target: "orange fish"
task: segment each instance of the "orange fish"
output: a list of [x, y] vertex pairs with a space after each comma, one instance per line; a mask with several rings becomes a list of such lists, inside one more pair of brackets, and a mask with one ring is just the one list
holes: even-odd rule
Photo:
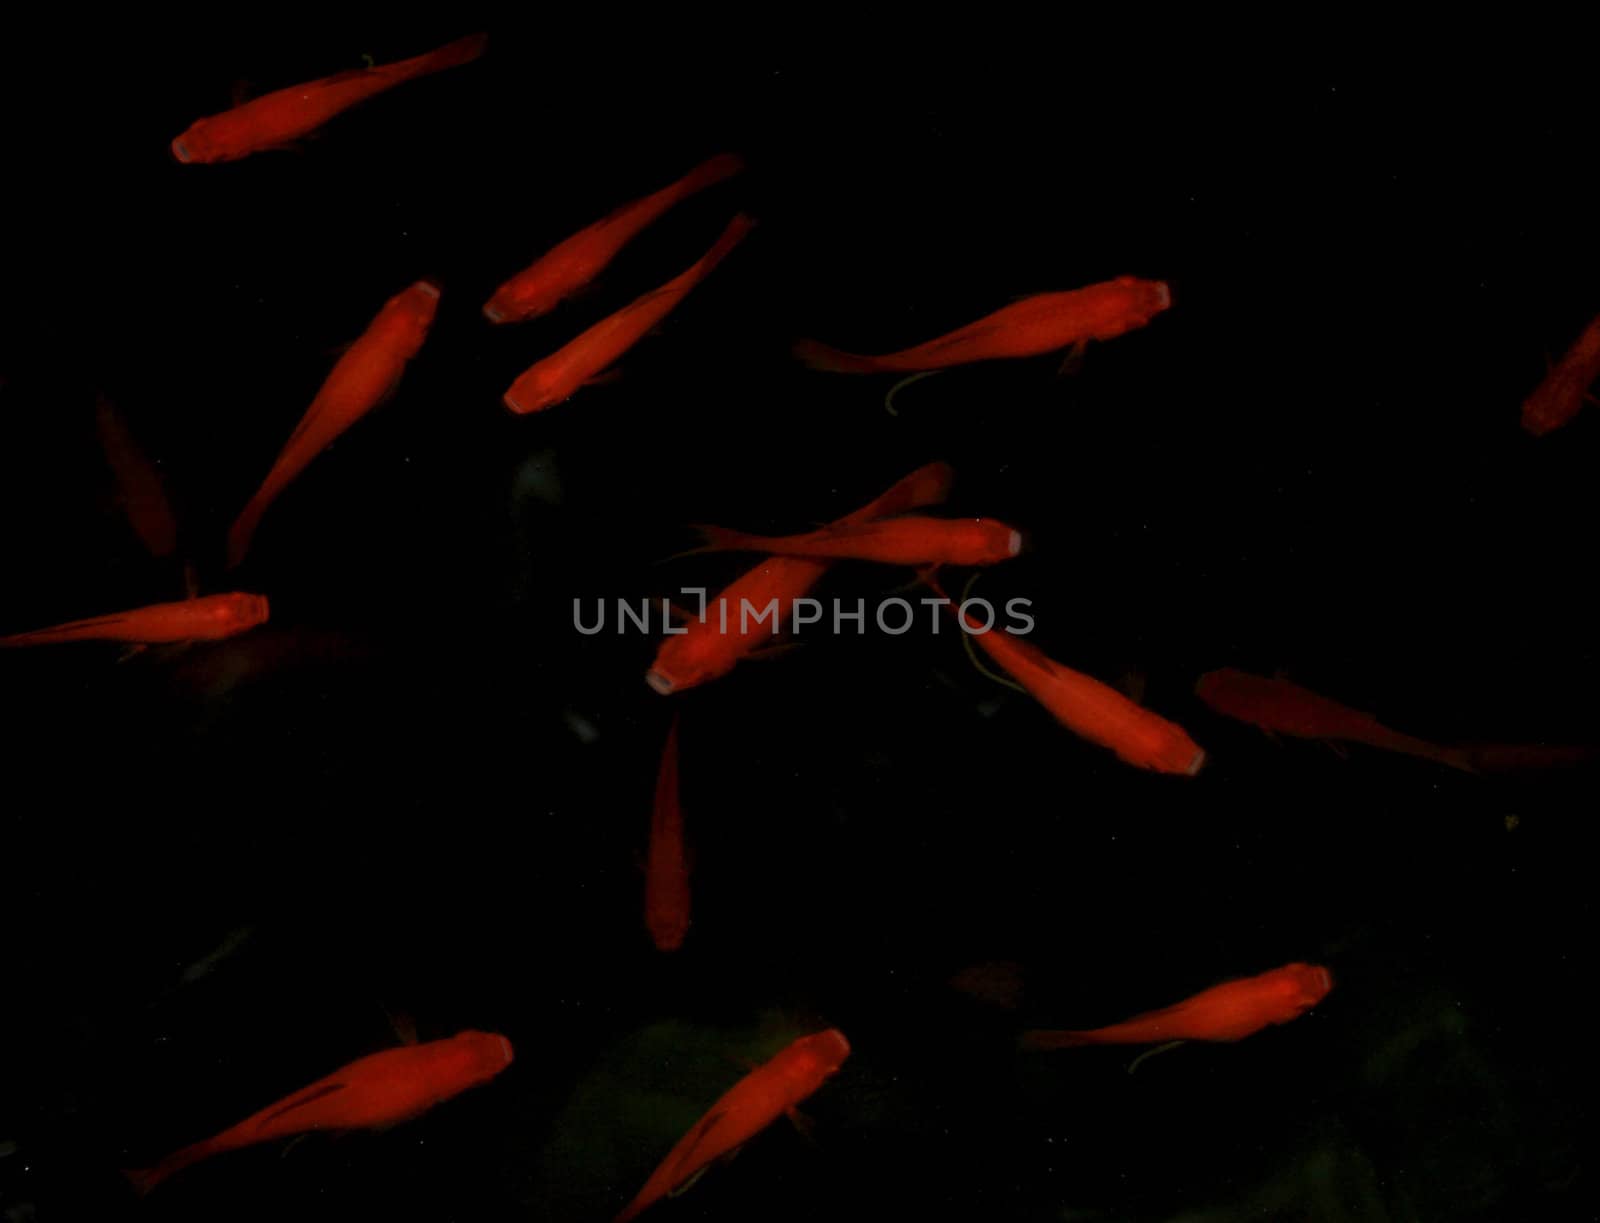
[[1600, 376], [1600, 315], [1584, 329], [1572, 346], [1523, 404], [1521, 414], [1523, 429], [1536, 436], [1542, 436], [1567, 423], [1579, 412], [1590, 388]]
[[678, 747], [678, 718], [674, 715], [662, 755], [657, 779], [646, 868], [645, 901], [646, 925], [657, 948], [662, 951], [674, 951], [682, 946], [690, 924], [690, 894], [682, 815], [679, 798]]
[[396, 388], [407, 364], [422, 347], [437, 310], [440, 292], [436, 284], [423, 279], [389, 299], [366, 330], [339, 359], [279, 455], [263, 483], [233, 524], [228, 537], [228, 565], [235, 566], [244, 558], [264, 511], [319, 453]]
[[680, 1188], [712, 1162], [733, 1151], [787, 1112], [792, 1115], [796, 1105], [819, 1089], [840, 1067], [851, 1051], [847, 1039], [836, 1028], [799, 1038], [737, 1083], [716, 1102], [702, 1119], [676, 1144], [637, 1195], [615, 1218], [615, 1223], [626, 1223], [657, 1201]]
[[1331, 975], [1325, 967], [1295, 962], [1252, 977], [1222, 983], [1170, 1007], [1144, 1013], [1123, 1022], [1099, 1029], [1070, 1031], [1031, 1030], [1021, 1037], [1024, 1047], [1043, 1050], [1102, 1044], [1144, 1044], [1180, 1040], [1237, 1041], [1273, 1025], [1286, 1023], [1301, 1016], [1322, 1001], [1333, 986]]
[[316, 130], [336, 116], [363, 101], [407, 81], [476, 60], [485, 51], [487, 36], [480, 34], [463, 38], [423, 55], [393, 63], [354, 70], [269, 93], [220, 114], [199, 119], [171, 143], [172, 154], [181, 163], [215, 163], [235, 160], [266, 149], [282, 148]]
[[385, 1051], [363, 1057], [269, 1106], [215, 1136], [177, 1150], [152, 1168], [124, 1172], [140, 1193], [146, 1193], [168, 1177], [212, 1155], [311, 1131], [379, 1128], [419, 1116], [433, 1106], [494, 1078], [513, 1061], [511, 1044], [503, 1035], [467, 1030], [450, 1038]]
[[1092, 339], [1108, 339], [1143, 326], [1172, 303], [1167, 284], [1125, 276], [1075, 290], [1034, 295], [933, 340], [896, 352], [875, 356], [845, 352], [808, 339], [795, 344], [794, 355], [813, 368], [840, 373], [909, 372], [937, 369], [990, 359], [1027, 357], [1050, 352]]
[[102, 396], [97, 402], [96, 419], [99, 440], [116, 480], [121, 500], [130, 522], [149, 552], [159, 560], [171, 556], [176, 549], [177, 527], [158, 472], [139, 448], [120, 414], [108, 399]]
[[486, 319], [497, 324], [527, 320], [543, 314], [594, 279], [636, 235], [681, 201], [742, 171], [743, 163], [739, 157], [727, 153], [707, 160], [674, 183], [625, 205], [567, 238], [500, 287], [482, 309]]
[[[974, 641], [1065, 727], [1091, 742], [1111, 749], [1121, 760], [1136, 767], [1169, 774], [1196, 775], [1204, 763], [1206, 754], [1181, 727], [1146, 709], [1100, 681], [1059, 664], [1023, 638], [1006, 630], [984, 629], [951, 607]], [[945, 597], [937, 582], [923, 578], [941, 597]]]
[[832, 525], [809, 533], [784, 537], [764, 537], [711, 526], [699, 527], [708, 542], [698, 551], [757, 551], [816, 559], [853, 559], [908, 566], [948, 565], [977, 566], [993, 564], [1016, 556], [1022, 548], [1022, 533], [995, 519], [980, 518], [948, 520], [921, 516], [909, 516], [886, 520]]
[[1468, 772], [1476, 771], [1464, 750], [1447, 748], [1388, 729], [1370, 714], [1340, 704], [1284, 679], [1271, 679], [1225, 667], [1202, 675], [1195, 685], [1196, 695], [1215, 711], [1266, 730], [1306, 738], [1359, 742], [1373, 747], [1419, 757]]
[[[760, 611], [775, 603], [778, 623], [788, 620], [795, 600], [802, 598], [828, 570], [828, 561], [772, 556], [744, 574], [709, 603], [704, 614], [663, 639], [645, 682], [662, 695], [685, 690], [721, 677], [756, 650], [763, 628], [740, 614], [745, 604]], [[947, 497], [954, 474], [947, 464], [935, 461], [908, 475], [871, 503], [838, 520], [838, 524], [862, 522], [940, 503]], [[774, 629], [769, 625], [765, 630], [769, 639]]]
[[519, 376], [504, 396], [505, 405], [514, 413], [523, 414], [539, 411], [570, 398], [581, 386], [593, 382], [679, 304], [745, 236], [755, 223], [742, 213], [734, 217], [715, 244], [689, 269], [588, 329], [553, 354], [540, 360]]
[[221, 639], [239, 634], [267, 621], [269, 610], [266, 597], [243, 593], [225, 593], [178, 602], [153, 605], [118, 613], [75, 621], [0, 638], [0, 648], [95, 640], [145, 645]]

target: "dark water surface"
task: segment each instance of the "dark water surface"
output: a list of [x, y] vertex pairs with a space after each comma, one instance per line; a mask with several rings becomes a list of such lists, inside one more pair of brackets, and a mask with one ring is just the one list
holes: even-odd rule
[[[1586, 1217], [1593, 769], [1481, 778], [1367, 750], [1272, 742], [1195, 700], [1195, 677], [1225, 664], [1294, 680], [1434, 740], [1595, 743], [1594, 540], [1600, 412], [1536, 442], [1517, 428], [1520, 400], [1600, 306], [1589, 114], [1572, 91], [1338, 69], [1120, 79], [1071, 59], [1049, 74], [805, 58], [562, 42], [495, 25], [484, 61], [398, 89], [336, 120], [303, 149], [210, 168], [173, 163], [166, 143], [244, 78], [260, 91], [430, 49], [471, 24], [252, 29], [113, 35], [13, 73], [14, 168], [0, 344], [0, 632], [182, 596], [179, 569], [151, 562], [119, 511], [94, 431], [95, 393], [110, 396], [165, 475], [202, 588], [268, 594], [272, 623], [243, 638], [116, 663], [116, 647], [75, 646], [0, 655], [6, 722], [0, 853], [0, 1210], [26, 1219], [608, 1219], [742, 1068], [804, 1031], [841, 1027], [855, 1054], [810, 1104], [814, 1143], [780, 1124], [654, 1218], [972, 1217], [1036, 1220], [1500, 1220]], [[783, 533], [848, 512], [933, 458], [957, 468], [949, 513], [994, 515], [1028, 530], [1029, 553], [985, 575], [979, 593], [1033, 599], [1037, 645], [1183, 724], [1211, 758], [1194, 781], [1142, 775], [972, 670], [951, 631], [808, 637], [801, 649], [670, 700], [644, 686], [653, 639], [573, 631], [573, 600], [655, 597], [732, 580], [748, 557], [674, 559], [699, 521]], [[139, 1202], [119, 1178], [364, 1054], [393, 1045], [408, 1021], [425, 1040], [471, 1027], [506, 1033], [519, 1058], [499, 1079], [394, 1129], [219, 1155]], [[884, 379], [816, 375], [788, 356], [796, 335], [877, 352], [924, 340], [1021, 296], [1129, 274], [1168, 280], [1174, 309], [1057, 377], [1057, 357], [967, 367], [907, 389], [890, 417]], [[336, 358], [389, 296], [425, 274], [444, 285], [439, 320], [397, 394], [315, 461], [271, 510], [236, 581], [221, 573], [221, 539]], [[1126, 1073], [1133, 1050], [1016, 1053], [1021, 1028], [1095, 1026], [1294, 959], [1328, 964], [1338, 987], [1311, 1015], [1235, 1045], [1187, 1046]], [[493, 287], [567, 233], [725, 149], [744, 154], [749, 172], [676, 209], [632, 244], [586, 296], [529, 325], [491, 329], [478, 313]], [[541, 416], [512, 418], [498, 398], [523, 367], [696, 259], [738, 207], [760, 220], [751, 238], [600, 386]], [[682, 711], [683, 806], [696, 853], [694, 930], [681, 954], [661, 957], [643, 932], [639, 871], [659, 751], [673, 707]], [[839, 567], [819, 593], [875, 601], [908, 575]], [[988, 1001], [947, 984], [971, 969]]]

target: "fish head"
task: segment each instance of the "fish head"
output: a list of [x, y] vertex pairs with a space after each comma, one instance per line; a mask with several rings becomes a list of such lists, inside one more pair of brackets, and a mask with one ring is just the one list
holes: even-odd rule
[[724, 640], [710, 620], [688, 624], [688, 632], [671, 635], [662, 642], [655, 659], [645, 678], [647, 684], [658, 694], [669, 695], [710, 681], [726, 673], [733, 666], [733, 657], [727, 649], [718, 647]]
[[564, 385], [561, 371], [546, 360], [537, 363], [524, 372], [506, 393], [503, 402], [515, 414], [527, 414], [543, 410], [563, 401], [571, 395], [572, 388]]
[[1278, 983], [1296, 1014], [1300, 1014], [1313, 1008], [1324, 999], [1333, 987], [1332, 975], [1324, 966], [1296, 962], [1287, 965], [1278, 971]]
[[387, 329], [392, 333], [396, 347], [408, 353], [414, 353], [420, 348], [430, 329], [438, 309], [441, 293], [440, 286], [432, 280], [424, 279], [414, 283], [390, 299], [384, 307], [383, 316]]
[[851, 1053], [850, 1044], [842, 1032], [835, 1027], [797, 1039], [790, 1048], [800, 1069], [801, 1077], [814, 1086], [837, 1072]]
[[675, 951], [680, 949], [685, 941], [691, 923], [687, 914], [677, 907], [671, 911], [652, 912], [648, 915], [647, 922], [648, 928], [655, 946], [662, 951]]
[[455, 1053], [461, 1059], [466, 1076], [473, 1082], [487, 1082], [512, 1063], [514, 1054], [510, 1041], [502, 1034], [473, 1030], [466, 1030], [456, 1035], [451, 1042]]
[[218, 630], [218, 635], [227, 635], [248, 630], [266, 622], [269, 618], [269, 603], [265, 596], [241, 592], [232, 592], [218, 597], [208, 611]]
[[973, 552], [974, 559], [981, 563], [993, 563], [1016, 557], [1022, 550], [1024, 542], [1022, 533], [1009, 525], [994, 519], [976, 518], [968, 524], [968, 543]]
[[175, 160], [184, 164], [205, 164], [229, 159], [220, 154], [215, 130], [216, 124], [212, 119], [199, 119], [171, 142], [170, 151]]

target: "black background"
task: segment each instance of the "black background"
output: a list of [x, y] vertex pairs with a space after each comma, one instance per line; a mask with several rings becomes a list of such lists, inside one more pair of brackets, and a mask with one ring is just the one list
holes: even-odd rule
[[[152, 563], [120, 513], [94, 431], [94, 395], [108, 394], [164, 475], [203, 587], [268, 594], [272, 623], [237, 640], [115, 663], [115, 646], [5, 654], [0, 1089], [0, 1203], [16, 1218], [609, 1218], [746, 1060], [826, 1023], [848, 1033], [856, 1053], [812, 1104], [816, 1145], [779, 1126], [658, 1216], [812, 1218], [826, 1210], [1064, 1220], [1577, 1218], [1591, 1176], [1577, 1145], [1588, 1092], [1591, 771], [1476, 778], [1373, 752], [1269, 741], [1194, 701], [1193, 679], [1224, 664], [1293, 679], [1438, 741], [1597, 742], [1592, 580], [1597, 414], [1536, 442], [1518, 428], [1519, 402], [1600, 305], [1590, 94], [1558, 72], [1484, 73], [1464, 63], [1156, 63], [1134, 44], [958, 59], [805, 53], [777, 38], [724, 54], [707, 41], [494, 25], [484, 61], [400, 88], [334, 121], [302, 150], [213, 167], [176, 165], [166, 144], [243, 80], [259, 92], [428, 49], [470, 25], [235, 22], [14, 41], [0, 354], [0, 632], [181, 596], [178, 568]], [[971, 670], [951, 633], [826, 637], [669, 702], [643, 685], [653, 640], [573, 632], [572, 603], [725, 584], [749, 558], [676, 559], [696, 521], [783, 532], [848, 512], [933, 457], [957, 466], [950, 512], [994, 515], [1028, 530], [1030, 552], [984, 577], [978, 593], [1032, 598], [1044, 650], [1109, 682], [1143, 678], [1146, 704], [1184, 724], [1211, 756], [1194, 782], [1140, 775]], [[138, 1202], [119, 1177], [394, 1039], [397, 1015], [430, 1039], [470, 1026], [507, 1033], [519, 1058], [499, 1080], [392, 1131], [219, 1156]], [[1169, 280], [1174, 309], [1058, 378], [1055, 358], [966, 367], [908, 389], [888, 416], [885, 379], [814, 375], [787, 356], [796, 335], [878, 352], [926, 339], [1020, 296], [1127, 274]], [[425, 274], [444, 285], [439, 320], [397, 395], [320, 456], [271, 510], [237, 578], [221, 573], [221, 539], [335, 359], [390, 295]], [[1127, 1051], [1018, 1056], [1018, 1028], [1096, 1025], [1295, 958], [1329, 964], [1338, 988], [1311, 1016], [1234, 1046], [1186, 1047], [1126, 1075]], [[496, 285], [564, 235], [722, 150], [744, 153], [750, 171], [678, 208], [633, 243], [586, 296], [525, 327], [489, 328], [477, 311]], [[540, 416], [513, 419], [497, 401], [519, 370], [703, 252], [737, 206], [761, 222], [738, 251], [623, 363], [626, 376]], [[682, 709], [684, 804], [697, 853], [694, 931], [669, 961], [644, 936], [636, 866], [670, 709]], [[1024, 1000], [1012, 1011], [950, 988], [955, 972], [1018, 963]], [[875, 600], [906, 575], [843, 567], [820, 593]], [[239, 949], [190, 985], [182, 971], [242, 929]]]

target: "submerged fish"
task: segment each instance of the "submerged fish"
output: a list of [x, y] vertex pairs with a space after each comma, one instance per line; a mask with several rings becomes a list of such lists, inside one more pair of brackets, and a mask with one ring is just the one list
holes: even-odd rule
[[948, 609], [977, 644], [1065, 727], [1091, 742], [1111, 749], [1121, 760], [1136, 767], [1168, 774], [1195, 776], [1207, 757], [1182, 727], [1137, 704], [1112, 687], [1054, 661], [1020, 636], [1003, 629], [981, 627], [965, 618], [930, 577], [923, 580], [944, 600]]
[[222, 639], [246, 631], [267, 621], [269, 613], [268, 599], [259, 595], [234, 592], [151, 606], [80, 620], [0, 638], [0, 648], [5, 648], [95, 640], [147, 645]]
[[1429, 760], [1469, 772], [1476, 770], [1464, 751], [1445, 747], [1387, 729], [1371, 714], [1347, 707], [1284, 679], [1263, 677], [1226, 667], [1202, 675], [1195, 685], [1196, 695], [1215, 711], [1266, 730], [1307, 738], [1352, 741]]
[[1111, 338], [1143, 326], [1172, 304], [1167, 284], [1125, 276], [1079, 289], [1031, 296], [933, 340], [900, 351], [879, 355], [852, 354], [808, 339], [796, 343], [794, 353], [805, 364], [821, 370], [842, 373], [911, 372], [936, 369], [990, 359], [1027, 357], [1055, 351], [1086, 340]]
[[172, 154], [181, 163], [214, 163], [235, 160], [266, 149], [281, 148], [313, 132], [340, 113], [369, 98], [405, 82], [474, 60], [483, 54], [488, 38], [480, 34], [462, 38], [426, 54], [388, 64], [353, 70], [275, 91], [213, 116], [199, 119], [171, 143]]
[[820, 1088], [850, 1055], [849, 1041], [836, 1028], [799, 1038], [737, 1083], [712, 1106], [702, 1119], [675, 1145], [632, 1201], [615, 1218], [614, 1223], [627, 1223], [651, 1205], [680, 1188], [711, 1163], [736, 1149]]
[[138, 1191], [144, 1194], [175, 1173], [209, 1156], [310, 1131], [378, 1128], [418, 1116], [435, 1105], [495, 1077], [513, 1061], [512, 1047], [503, 1035], [467, 1030], [451, 1038], [386, 1051], [363, 1057], [258, 1112], [213, 1137], [181, 1148], [153, 1167], [124, 1172]]
[[229, 531], [227, 551], [230, 568], [242, 562], [265, 510], [320, 452], [395, 389], [407, 364], [422, 347], [438, 308], [440, 289], [430, 281], [423, 279], [388, 300], [366, 330], [339, 359], [253, 497], [242, 510]]
[[[653, 690], [664, 695], [685, 690], [721, 677], [759, 648], [763, 634], [769, 641], [774, 631], [741, 615], [744, 605], [760, 609], [775, 605], [778, 624], [789, 619], [796, 600], [804, 597], [829, 569], [830, 561], [773, 555], [747, 572], [710, 600], [703, 614], [663, 640], [645, 680]], [[872, 502], [838, 520], [838, 524], [863, 522], [941, 503], [948, 496], [954, 473], [948, 464], [936, 461], [912, 472]]]
[[537, 362], [518, 377], [502, 398], [508, 408], [519, 415], [543, 410], [568, 399], [584, 385], [599, 380], [604, 372], [678, 305], [739, 244], [755, 223], [742, 213], [733, 218], [715, 244], [696, 263], [671, 280], [594, 325], [554, 353]]
[[1333, 986], [1331, 975], [1325, 967], [1300, 963], [1292, 963], [1252, 977], [1221, 983], [1175, 1005], [1135, 1016], [1129, 1020], [1098, 1029], [1061, 1031], [1031, 1030], [1021, 1036], [1024, 1047], [1043, 1050], [1102, 1044], [1151, 1044], [1176, 1040], [1237, 1041], [1273, 1025], [1291, 1022], [1321, 1002]]
[[670, 185], [624, 205], [559, 243], [527, 268], [500, 286], [483, 308], [484, 317], [497, 324], [526, 320], [543, 314], [594, 279], [634, 237], [672, 207], [692, 195], [742, 171], [743, 163], [739, 157], [727, 153], [707, 160]]
[[1022, 546], [1022, 533], [997, 520], [984, 518], [943, 519], [921, 516], [908, 516], [881, 521], [835, 524], [806, 534], [781, 537], [765, 537], [709, 526], [700, 528], [708, 541], [699, 551], [758, 551], [817, 559], [855, 559], [910, 566], [948, 565], [975, 566], [994, 564], [1018, 555]]
[[1580, 410], [1591, 386], [1600, 378], [1600, 315], [1590, 322], [1571, 347], [1522, 405], [1521, 419], [1524, 430], [1536, 436], [1542, 436], [1569, 422]]
[[674, 951], [682, 946], [689, 928], [691, 902], [688, 867], [679, 794], [678, 750], [678, 719], [675, 715], [670, 725], [660, 764], [653, 805], [645, 883], [645, 921], [655, 945], [660, 951]]

